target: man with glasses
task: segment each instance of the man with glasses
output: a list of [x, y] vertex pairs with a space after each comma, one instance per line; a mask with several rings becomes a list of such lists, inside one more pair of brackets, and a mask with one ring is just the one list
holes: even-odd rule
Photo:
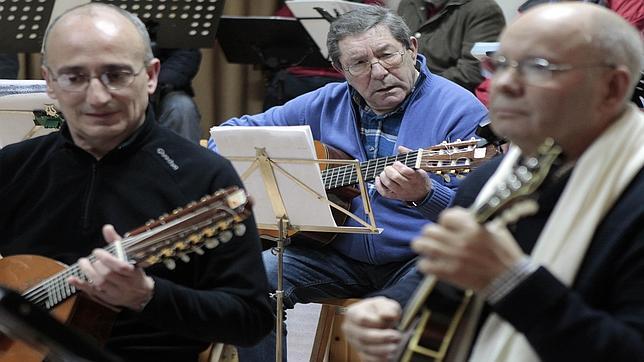
[[268, 332], [273, 324], [269, 300], [266, 295], [267, 281], [260, 254], [261, 249], [253, 217], [244, 221], [246, 232], [210, 250], [198, 250], [184, 257], [186, 263], [155, 264], [145, 270], [100, 248], [147, 222], [225, 187], [243, 184], [228, 161], [156, 124], [148, 103], [149, 96], [155, 91], [160, 64], [152, 55], [147, 31], [139, 19], [115, 6], [93, 3], [70, 9], [52, 22], [44, 38], [42, 71], [47, 84], [48, 94], [57, 101], [66, 121], [57, 133], [7, 146], [0, 151], [0, 252], [4, 257], [19, 254], [38, 254], [69, 264], [77, 262], [83, 278], [70, 276], [66, 282], [89, 297], [118, 311], [106, 348], [127, 361], [197, 361], [197, 355], [213, 341], [250, 345]]
[[[222, 126], [283, 126], [310, 125], [314, 139], [345, 152], [353, 158], [363, 161], [395, 155], [401, 146], [416, 149], [449, 141], [463, 140], [472, 137], [477, 126], [487, 115], [486, 109], [472, 94], [450, 81], [430, 73], [425, 64], [425, 58], [417, 53], [417, 42], [401, 18], [384, 7], [368, 6], [342, 15], [332, 23], [327, 41], [330, 57], [334, 65], [346, 78], [346, 82], [332, 83], [257, 115], [248, 115], [226, 121]], [[414, 273], [413, 254], [408, 243], [427, 220], [435, 220], [438, 212], [450, 204], [457, 181], [455, 176], [448, 181], [436, 175], [428, 176], [423, 170], [415, 170], [397, 162], [387, 168], [369, 188], [370, 201], [378, 226], [385, 230], [379, 235], [339, 234], [330, 245], [322, 248], [294, 243], [286, 248], [284, 258], [284, 308], [291, 308], [297, 303], [307, 303], [332, 298], [359, 297], [396, 283]], [[252, 350], [240, 349], [241, 361], [255, 360], [260, 361], [271, 360], [275, 344], [273, 335]], [[270, 251], [264, 251], [264, 259], [273, 291], [276, 287], [277, 259]], [[352, 201], [351, 211], [365, 218], [361, 200], [357, 198]], [[348, 220], [346, 226], [360, 226], [353, 220]]]
[[[485, 65], [492, 78], [490, 112], [492, 129], [514, 143], [504, 160], [492, 161], [478, 169], [463, 182], [455, 198], [455, 205], [469, 206], [479, 193], [470, 210], [456, 207], [442, 213], [438, 223], [425, 227], [411, 245], [422, 256], [417, 267], [423, 272], [449, 284], [476, 293], [472, 307], [483, 306], [482, 312], [471, 309], [457, 336], [453, 360], [488, 361], [639, 361], [644, 354], [644, 115], [630, 100], [644, 64], [644, 50], [639, 32], [617, 15], [597, 5], [568, 2], [538, 6], [526, 12], [503, 32], [498, 53]], [[563, 152], [555, 169], [537, 191], [539, 210], [508, 227], [497, 220], [480, 225], [473, 214], [479, 204], [483, 206], [517, 158], [533, 156], [546, 138], [554, 139]], [[401, 315], [401, 304], [389, 298], [411, 294], [419, 282], [408, 280], [376, 297], [356, 304], [347, 311], [344, 328], [349, 340], [361, 352], [364, 361], [388, 361], [403, 336], [395, 327]], [[461, 332], [469, 328], [476, 336], [469, 343]]]

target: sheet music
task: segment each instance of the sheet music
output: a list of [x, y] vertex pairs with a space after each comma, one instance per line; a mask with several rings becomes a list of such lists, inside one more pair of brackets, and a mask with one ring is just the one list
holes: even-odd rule
[[[295, 159], [312, 160], [317, 159], [311, 133], [309, 126], [296, 126], [280, 127], [276, 126], [262, 127], [244, 127], [240, 126], [230, 127], [225, 126], [211, 128], [211, 134], [216, 143], [219, 153], [226, 157], [234, 156], [255, 159], [256, 155], [256, 148], [264, 148], [269, 157], [279, 166], [319, 194], [326, 195], [318, 163], [290, 163], [278, 159]], [[318, 200], [316, 196], [304, 188], [275, 168], [274, 173], [291, 224], [295, 226], [313, 226], [336, 227], [328, 204]], [[258, 168], [244, 180], [246, 191], [255, 199], [253, 211], [258, 224], [276, 225], [276, 217], [271, 204], [260, 169]], [[232, 162], [238, 174], [243, 175], [254, 161], [239, 161], [233, 160]]]
[[319, 48], [321, 53], [324, 58], [328, 59], [328, 49], [326, 45], [327, 36], [330, 28], [329, 21], [325, 19], [315, 8], [317, 7], [323, 9], [332, 16], [336, 17], [344, 13], [360, 7], [365, 7], [369, 5], [339, 0], [292, 0], [290, 1], [284, 1], [294, 15], [302, 24]]

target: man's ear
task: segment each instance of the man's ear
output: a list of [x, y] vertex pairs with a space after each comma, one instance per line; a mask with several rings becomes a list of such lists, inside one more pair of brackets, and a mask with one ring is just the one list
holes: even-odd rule
[[148, 76], [147, 86], [149, 95], [153, 94], [158, 84], [158, 78], [160, 70], [160, 60], [154, 57], [149, 63], [146, 68], [146, 72]]
[[603, 105], [610, 108], [616, 107], [621, 109], [624, 100], [631, 90], [632, 76], [627, 68], [623, 65], [619, 65], [614, 69], [610, 70], [606, 75], [603, 97]]
[[415, 62], [417, 57], [418, 51], [418, 42], [416, 38], [412, 36], [411, 38], [410, 36], [410, 49], [412, 52], [412, 58]]
[[46, 86], [47, 88], [46, 92], [49, 97], [53, 99], [57, 99], [57, 98], [52, 86], [53, 81], [52, 76], [49, 71], [47, 67], [43, 66], [41, 66], [41, 74], [43, 78], [46, 82]]

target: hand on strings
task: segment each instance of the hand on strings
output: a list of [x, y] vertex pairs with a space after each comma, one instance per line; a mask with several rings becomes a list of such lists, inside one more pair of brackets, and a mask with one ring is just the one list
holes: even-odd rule
[[[68, 279], [69, 283], [98, 301], [111, 306], [128, 308], [137, 311], [141, 310], [152, 297], [154, 288], [154, 280], [145, 274], [143, 269], [136, 267], [125, 260], [120, 259], [103, 249], [96, 249], [92, 252], [93, 260], [86, 258], [80, 258], [77, 264], [88, 280], [83, 280], [73, 276]], [[109, 243], [122, 239], [111, 225], [105, 225], [102, 230], [105, 240]]]
[[[384, 197], [404, 201], [415, 202], [419, 202], [423, 200], [431, 190], [431, 182], [429, 177], [425, 171], [421, 169], [416, 170], [407, 166], [397, 160], [391, 165], [386, 167], [376, 179], [375, 183], [377, 191]], [[409, 153], [411, 150], [405, 147], [399, 146], [398, 153]]]

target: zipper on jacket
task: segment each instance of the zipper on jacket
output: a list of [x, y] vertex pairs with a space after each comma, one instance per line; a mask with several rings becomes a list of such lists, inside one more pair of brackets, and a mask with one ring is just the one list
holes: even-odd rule
[[92, 201], [94, 194], [95, 183], [97, 170], [97, 162], [93, 162], [91, 168], [91, 172], [89, 186], [87, 191], [86, 198], [82, 214], [82, 229], [85, 230], [89, 227], [89, 219], [90, 217], [89, 212], [90, 205]]

